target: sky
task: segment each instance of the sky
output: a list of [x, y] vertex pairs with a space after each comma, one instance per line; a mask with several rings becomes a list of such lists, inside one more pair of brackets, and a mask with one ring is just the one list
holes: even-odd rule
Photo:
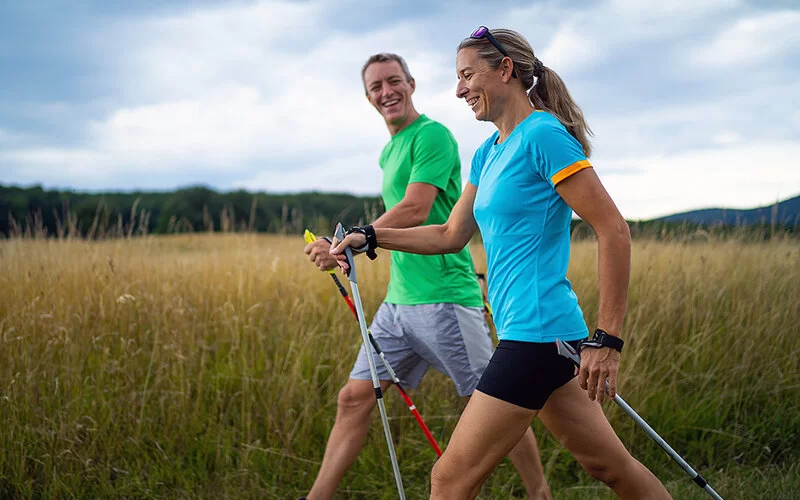
[[405, 57], [416, 81], [415, 104], [419, 111], [449, 127], [458, 141], [464, 182], [474, 150], [495, 130], [493, 124], [476, 120], [464, 101], [456, 98], [455, 54], [458, 43], [479, 25], [517, 30], [527, 38], [542, 61], [561, 76], [594, 131], [592, 164], [626, 219], [646, 219], [692, 209], [712, 207], [749, 208], [800, 195], [800, 4], [796, 1], [695, 0], [529, 1], [434, 1], [318, 0], [308, 1], [0, 0], [0, 184], [92, 191], [170, 190], [199, 183], [223, 191], [242, 189], [280, 193], [318, 191], [375, 195], [380, 189], [379, 153], [390, 137], [381, 117], [365, 98], [359, 70], [373, 52], [395, 52]]

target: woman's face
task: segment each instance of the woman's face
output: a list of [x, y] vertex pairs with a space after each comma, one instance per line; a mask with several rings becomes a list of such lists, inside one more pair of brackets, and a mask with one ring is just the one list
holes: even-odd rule
[[471, 48], [464, 48], [457, 52], [456, 67], [458, 82], [456, 93], [457, 98], [463, 98], [474, 113], [477, 120], [486, 121], [492, 121], [497, 115], [499, 111], [500, 100], [498, 94], [501, 82], [500, 69], [492, 69], [487, 62], [480, 58], [475, 50]]

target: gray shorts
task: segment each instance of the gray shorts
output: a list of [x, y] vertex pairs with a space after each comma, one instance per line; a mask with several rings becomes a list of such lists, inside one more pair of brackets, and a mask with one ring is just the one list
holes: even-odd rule
[[[371, 332], [400, 381], [405, 387], [416, 388], [429, 367], [433, 367], [453, 380], [460, 396], [471, 395], [490, 360], [493, 350], [490, 334], [481, 307], [467, 307], [448, 303], [413, 305], [397, 305], [383, 302], [377, 312], [370, 327]], [[349, 378], [360, 380], [372, 380], [363, 344]], [[371, 348], [380, 380], [391, 380], [387, 370]]]

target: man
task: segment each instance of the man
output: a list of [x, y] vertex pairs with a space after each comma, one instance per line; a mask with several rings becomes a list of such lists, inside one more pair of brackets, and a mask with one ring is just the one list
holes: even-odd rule
[[[390, 281], [386, 297], [375, 316], [370, 329], [397, 375], [409, 387], [416, 387], [430, 365], [451, 378], [461, 396], [469, 398], [492, 354], [492, 345], [484, 318], [482, 296], [468, 248], [456, 254], [424, 256], [392, 251]], [[368, 100], [383, 117], [391, 136], [378, 161], [383, 171], [382, 196], [387, 211], [373, 223], [373, 227], [398, 228], [444, 223], [461, 193], [460, 161], [455, 140], [444, 126], [418, 113], [412, 102], [415, 83], [404, 60], [399, 55], [382, 53], [371, 56], [362, 69], [362, 78]], [[339, 483], [365, 443], [370, 423], [370, 414], [376, 402], [365, 351], [363, 345], [349, 379], [339, 393], [336, 419], [328, 441], [320, 470], [307, 500], [331, 499]], [[521, 475], [530, 498], [550, 498], [533, 433], [529, 430], [509, 456]], [[324, 272], [337, 266], [337, 260], [329, 254], [330, 245], [323, 239], [305, 247], [310, 260]], [[384, 392], [392, 382], [379, 359], [376, 363]]]

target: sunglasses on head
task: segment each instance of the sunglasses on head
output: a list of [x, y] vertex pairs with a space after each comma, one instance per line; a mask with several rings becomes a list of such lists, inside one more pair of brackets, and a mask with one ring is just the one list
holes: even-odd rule
[[[504, 57], [508, 57], [511, 59], [508, 53], [502, 45], [497, 40], [491, 33], [489, 29], [485, 26], [479, 26], [470, 36], [470, 38], [475, 39], [487, 38], [498, 50]], [[516, 72], [514, 68], [512, 68], [512, 77], [517, 78]]]

